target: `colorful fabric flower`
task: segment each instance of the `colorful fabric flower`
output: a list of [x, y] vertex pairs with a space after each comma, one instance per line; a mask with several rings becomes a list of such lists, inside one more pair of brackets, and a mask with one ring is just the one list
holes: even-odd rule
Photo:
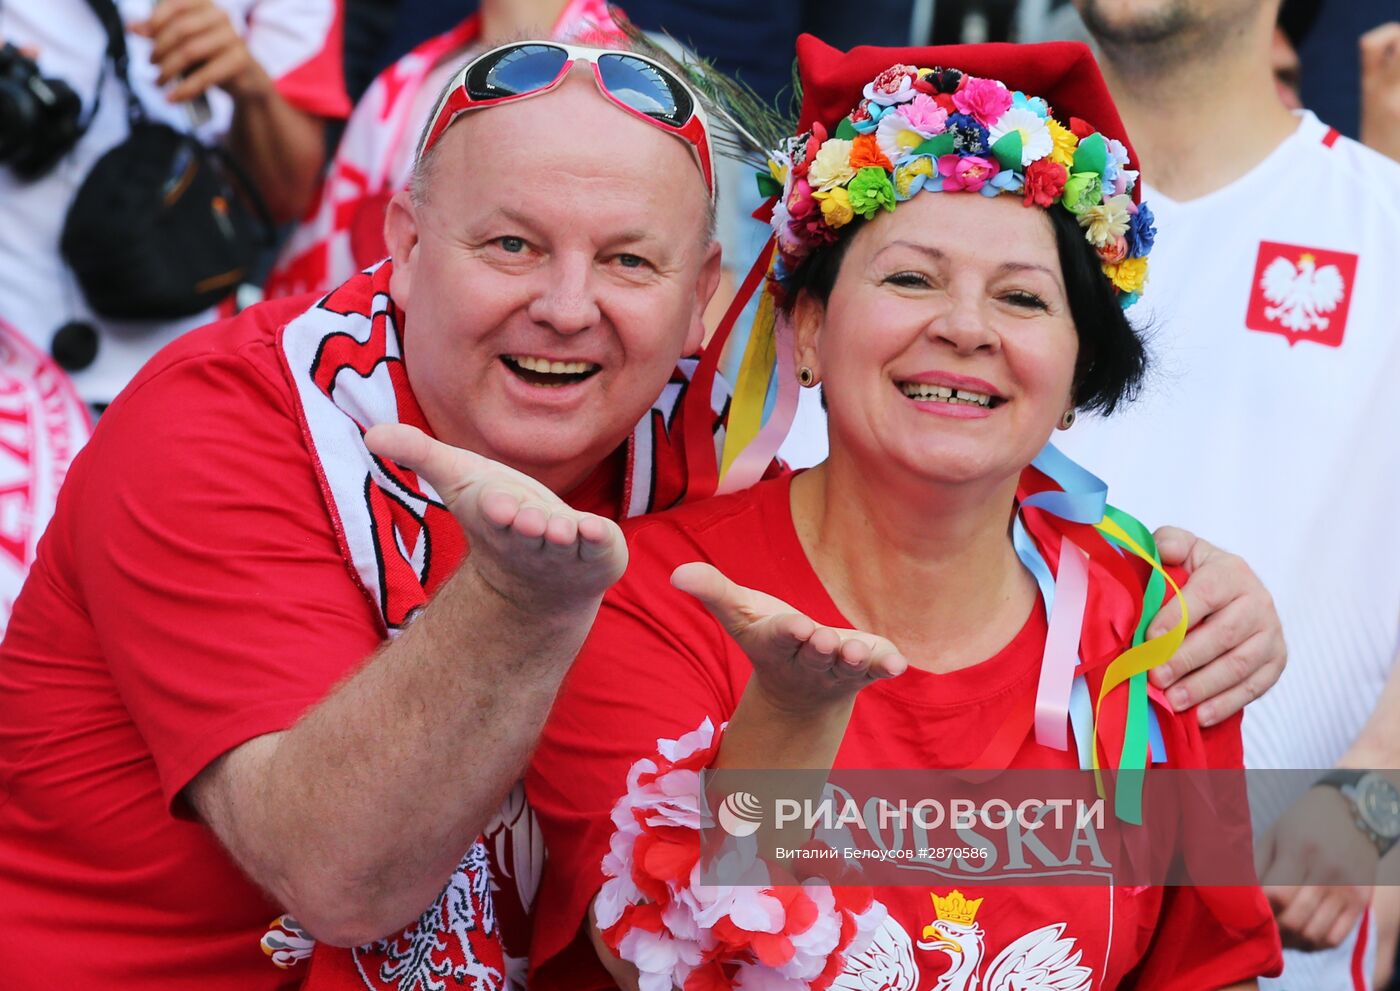
[[949, 117], [946, 124], [946, 130], [954, 134], [954, 148], [959, 154], [976, 155], [984, 155], [989, 151], [990, 145], [988, 140], [989, 132], [975, 117], [960, 113]]
[[[837, 231], [827, 223], [823, 211], [819, 209], [813, 209], [810, 213], [801, 218], [795, 218], [792, 222], [794, 230], [807, 246], [809, 250], [816, 248], [834, 241], [837, 236]], [[814, 199], [814, 203], [820, 202]]]
[[847, 187], [852, 211], [868, 220], [881, 209], [894, 210], [895, 201], [894, 189], [887, 171], [880, 167], [865, 167], [858, 171]]
[[858, 171], [864, 168], [871, 167], [881, 168], [887, 171], [892, 171], [894, 166], [890, 158], [884, 154], [878, 142], [877, 136], [873, 134], [867, 134], [858, 136], [852, 143], [852, 148], [849, 162], [851, 167]]
[[1027, 97], [1022, 91], [1014, 91], [1012, 95], [1012, 107], [1031, 111], [1044, 120], [1050, 117], [1050, 110], [1046, 101], [1039, 97]]
[[948, 112], [938, 104], [934, 98], [924, 93], [917, 93], [912, 100], [897, 107], [894, 114], [905, 118], [911, 126], [927, 137], [942, 133], [945, 128]]
[[956, 106], [950, 93], [940, 93], [933, 94], [933, 99], [936, 106], [943, 110], [950, 117], [958, 113]]
[[966, 82], [953, 96], [954, 104], [961, 113], [974, 117], [982, 124], [989, 127], [999, 119], [1012, 105], [1012, 96], [1005, 86], [997, 80], [977, 77], [967, 77]]
[[1088, 242], [1097, 249], [1103, 248], [1118, 239], [1123, 238], [1129, 228], [1130, 219], [1129, 208], [1131, 201], [1127, 196], [1115, 196], [1101, 203], [1090, 206], [1078, 214], [1078, 223], [1085, 231]]
[[942, 191], [980, 191], [987, 182], [1001, 170], [998, 162], [977, 156], [963, 156], [949, 154], [938, 158], [938, 170], [943, 179]]
[[814, 195], [820, 204], [823, 220], [833, 228], [839, 228], [847, 224], [854, 218], [854, 212], [851, 206], [849, 194], [846, 188], [838, 186], [826, 192], [819, 192]]
[[1059, 202], [1068, 210], [1078, 216], [1102, 200], [1102, 186], [1099, 173], [1072, 173], [1066, 183]]
[[[914, 127], [907, 118], [896, 111], [885, 115], [881, 120], [874, 135], [880, 151], [888, 161], [898, 164], [908, 157], [914, 149], [931, 136]], [[871, 161], [864, 164], [876, 164]]]
[[999, 168], [999, 171], [989, 178], [979, 191], [982, 196], [991, 197], [1004, 192], [1011, 193], [1019, 193], [1023, 185], [1023, 180], [1020, 174], [1011, 169]]
[[816, 188], [824, 191], [836, 185], [845, 183], [855, 175], [855, 170], [850, 163], [852, 142], [846, 139], [830, 138], [820, 146], [808, 172], [808, 181]]
[[1067, 168], [1061, 163], [1046, 158], [1035, 162], [1028, 166], [1025, 173], [1024, 196], [1023, 202], [1027, 207], [1033, 204], [1048, 209], [1060, 198], [1069, 175]]
[[806, 176], [819, 146], [825, 139], [825, 129], [821, 127], [821, 137], [817, 137], [819, 125], [814, 125], [813, 129], [789, 140], [786, 148], [787, 158], [794, 175], [801, 177]]
[[935, 90], [941, 94], [953, 94], [962, 86], [965, 75], [960, 69], [938, 68], [930, 71], [925, 78], [933, 85]]
[[797, 178], [791, 185], [791, 189], [787, 198], [787, 205], [790, 216], [795, 220], [806, 219], [818, 206], [812, 197], [812, 190], [807, 179]]
[[1156, 231], [1153, 214], [1145, 203], [1137, 206], [1130, 219], [1129, 228], [1125, 236], [1128, 247], [1128, 252], [1131, 257], [1145, 257], [1151, 250], [1155, 242]]
[[1125, 237], [1120, 236], [1115, 238], [1107, 244], [1095, 249], [1103, 265], [1116, 264], [1123, 261], [1128, 256], [1128, 245]]
[[863, 89], [863, 97], [840, 124], [841, 138], [828, 139], [826, 128], [814, 123], [809, 135], [789, 140], [787, 157], [776, 153], [759, 187], [768, 196], [784, 188], [773, 208], [771, 222], [778, 236], [774, 272], [788, 273], [857, 217], [871, 218], [922, 191], [967, 191], [990, 197], [1004, 193], [1020, 196], [1024, 205], [1063, 209], [1075, 216], [1125, 307], [1139, 298], [1145, 278], [1145, 262], [1156, 234], [1151, 211], [1133, 205], [1131, 194], [1138, 180], [1125, 143], [1100, 133], [1090, 124], [1073, 116], [1062, 124], [1044, 99], [1008, 89], [1002, 82], [941, 68], [917, 68], [903, 64], [890, 67]]
[[864, 87], [863, 93], [864, 97], [874, 103], [887, 106], [903, 102], [908, 99], [918, 75], [917, 67], [901, 64], [897, 64], [884, 71], [871, 82]]
[[1046, 120], [1047, 128], [1052, 138], [1053, 148], [1050, 154], [1051, 160], [1062, 165], [1067, 169], [1073, 165], [1074, 154], [1077, 148], [1079, 140], [1071, 131], [1052, 118]]
[[1019, 132], [1022, 145], [1021, 165], [1026, 166], [1050, 154], [1054, 146], [1046, 121], [1028, 109], [1012, 107], [989, 129], [988, 140], [992, 146], [1008, 133]]
[[805, 254], [808, 246], [806, 242], [795, 229], [785, 202], [780, 200], [774, 204], [771, 220], [771, 225], [778, 243], [779, 250], [793, 257], [800, 257]]
[[900, 201], [907, 200], [926, 185], [926, 181], [937, 174], [932, 159], [926, 155], [920, 155], [897, 167], [893, 179], [896, 199]]
[[1107, 265], [1103, 267], [1104, 272], [1110, 279], [1116, 288], [1125, 293], [1131, 294], [1140, 293], [1145, 285], [1147, 265], [1146, 258], [1128, 258], [1119, 263]]
[[[825, 988], [845, 970], [846, 960], [866, 950], [888, 914], [869, 889], [814, 879], [798, 884], [775, 885], [751, 838], [725, 849], [711, 866], [716, 875], [735, 878], [735, 884], [702, 884], [702, 863], [689, 860], [689, 849], [700, 850], [700, 829], [714, 827], [698, 772], [712, 763], [719, 746], [709, 719], [695, 731], [675, 740], [658, 740], [658, 756], [636, 762], [627, 775], [627, 790], [612, 809], [613, 834], [601, 867], [605, 880], [593, 906], [604, 941], [619, 957], [637, 965], [642, 991], [670, 991], [671, 987], [775, 989], [791, 990]], [[672, 856], [668, 846], [686, 851], [684, 858]]]
[[1106, 140], [1107, 162], [1103, 175], [1105, 185], [1109, 186], [1115, 183], [1121, 171], [1128, 165], [1129, 159], [1126, 147], [1122, 142], [1115, 139], [1110, 138]]

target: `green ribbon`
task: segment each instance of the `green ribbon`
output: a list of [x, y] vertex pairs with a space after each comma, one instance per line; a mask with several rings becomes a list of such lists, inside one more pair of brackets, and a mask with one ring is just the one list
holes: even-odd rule
[[[1148, 764], [1150, 749], [1148, 726], [1149, 710], [1147, 673], [1143, 672], [1131, 677], [1128, 682], [1128, 702], [1125, 732], [1115, 792], [1115, 813], [1121, 820], [1141, 825], [1142, 776]], [[1147, 630], [1159, 611], [1166, 592], [1166, 582], [1161, 572], [1154, 569], [1145, 588], [1138, 623], [1133, 636], [1133, 647], [1145, 642]], [[1105, 516], [1112, 520], [1160, 565], [1160, 556], [1151, 533], [1139, 520], [1108, 504], [1105, 508]], [[1106, 533], [1104, 538], [1125, 550], [1130, 548]]]

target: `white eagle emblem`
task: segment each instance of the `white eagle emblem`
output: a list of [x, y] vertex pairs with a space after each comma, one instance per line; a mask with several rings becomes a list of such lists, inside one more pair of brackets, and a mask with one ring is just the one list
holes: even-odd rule
[[1345, 281], [1338, 267], [1332, 263], [1317, 268], [1315, 256], [1303, 252], [1296, 266], [1285, 257], [1276, 257], [1263, 271], [1259, 286], [1268, 304], [1264, 309], [1265, 319], [1278, 321], [1284, 328], [1296, 332], [1304, 332], [1327, 329], [1330, 319], [1324, 315], [1333, 312], [1346, 295]]
[[1080, 964], [1082, 956], [1073, 937], [1065, 936], [1066, 924], [1062, 922], [1050, 924], [1022, 935], [1003, 948], [984, 969], [984, 931], [976, 921], [976, 914], [984, 899], [967, 899], [955, 889], [946, 898], [931, 893], [936, 915], [935, 921], [924, 928], [918, 949], [929, 951], [941, 951], [950, 958], [950, 967], [936, 979], [935, 991], [1090, 991], [1093, 975], [1091, 969]]

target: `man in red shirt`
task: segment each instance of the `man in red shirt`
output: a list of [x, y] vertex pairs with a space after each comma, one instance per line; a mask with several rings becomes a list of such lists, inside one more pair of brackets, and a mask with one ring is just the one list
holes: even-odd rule
[[[257, 989], [296, 985], [301, 976], [270, 967], [258, 945], [269, 920], [285, 910], [326, 943], [356, 945], [409, 925], [444, 926], [457, 943], [423, 959], [392, 955], [379, 979], [395, 983], [419, 971], [485, 988], [504, 986], [502, 956], [478, 833], [521, 772], [563, 676], [626, 557], [613, 519], [676, 503], [686, 494], [681, 402], [702, 334], [701, 315], [718, 278], [706, 153], [599, 95], [600, 78], [575, 67], [553, 89], [438, 128], [411, 191], [394, 199], [385, 228], [393, 259], [326, 296], [270, 303], [181, 340], [152, 361], [110, 409], [72, 471], [0, 652], [0, 956], [8, 989], [66, 986]], [[1282, 644], [1264, 592], [1236, 559], [1192, 545], [1197, 616], [1228, 603], [1272, 644], [1257, 663], [1282, 667]], [[1240, 642], [1204, 627], [1193, 643], [1203, 661]], [[461, 897], [434, 903], [447, 877]]]

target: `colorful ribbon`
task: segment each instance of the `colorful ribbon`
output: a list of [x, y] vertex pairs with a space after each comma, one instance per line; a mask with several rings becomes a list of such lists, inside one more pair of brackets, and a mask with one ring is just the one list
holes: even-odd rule
[[1106, 735], [1102, 714], [1103, 701], [1116, 688], [1126, 683], [1128, 692], [1123, 744], [1116, 757], [1119, 774], [1114, 798], [1115, 814], [1126, 822], [1141, 822], [1141, 774], [1150, 758], [1157, 763], [1166, 759], [1164, 739], [1155, 713], [1150, 704], [1146, 671], [1167, 661], [1184, 639], [1188, 619], [1183, 606], [1181, 619], [1169, 633], [1149, 641], [1145, 632], [1158, 612], [1168, 585], [1179, 597], [1180, 589], [1162, 567], [1150, 532], [1134, 518], [1107, 504], [1105, 484], [1048, 443], [1031, 465], [1060, 487], [1024, 496], [1021, 507], [1039, 509], [1067, 523], [1092, 528], [1115, 553], [1130, 552], [1152, 567], [1130, 647], [1106, 667], [1097, 698], [1092, 701], [1082, 674], [1067, 684], [1065, 670], [1082, 665], [1077, 655], [1083, 617], [1084, 553], [1067, 532], [1063, 533], [1058, 574], [1051, 584], [1049, 567], [1018, 516], [1012, 531], [1017, 554], [1036, 578], [1050, 617], [1040, 681], [1037, 689], [1035, 727], [1037, 743], [1067, 750], [1066, 722], [1073, 728], [1080, 762], [1095, 772], [1096, 784], [1103, 794], [1099, 745]]
[[1036, 700], [1035, 735], [1038, 743], [1063, 751], [1068, 749], [1069, 704], [1075, 671], [1079, 664], [1078, 654], [1088, 590], [1087, 556], [1067, 538], [1061, 544], [1058, 573], [1054, 588], [1054, 603], [1049, 615], [1048, 628]]
[[[772, 270], [776, 244], [771, 236], [744, 280], [703, 353], [686, 395], [685, 444], [688, 465], [687, 502], [708, 497], [722, 491], [739, 490], [739, 480], [752, 474], [745, 485], [758, 480], [770, 464], [788, 430], [796, 403], [796, 381], [791, 374], [791, 400], [781, 392], [768, 421], [772, 428], [765, 431], [761, 424], [769, 386], [781, 363], [790, 366], [793, 360], [790, 339], [779, 344], [774, 332], [775, 314], [771, 296], [766, 290], [747, 334], [733, 335], [741, 314]], [[721, 368], [738, 367], [737, 380], [723, 431], [713, 432], [712, 397]], [[761, 460], [763, 466], [753, 475], [752, 466]], [[786, 423], [779, 419], [780, 412], [787, 412]], [[727, 480], [723, 476], [737, 470], [738, 474]]]

